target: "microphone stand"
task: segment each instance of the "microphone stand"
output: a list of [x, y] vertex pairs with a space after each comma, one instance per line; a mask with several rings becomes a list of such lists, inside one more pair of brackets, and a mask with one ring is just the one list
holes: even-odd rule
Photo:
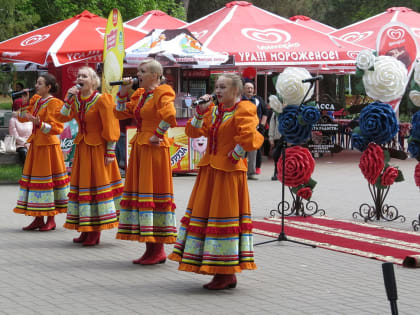
[[393, 264], [388, 262], [389, 263], [383, 263], [382, 266], [383, 275], [386, 292], [389, 302], [390, 302], [391, 312], [392, 315], [398, 315], [397, 298], [398, 300], [396, 281], [394, 271]]
[[[318, 246], [302, 242], [288, 239], [285, 230], [285, 183], [284, 185], [285, 179], [285, 168], [287, 142], [286, 139], [282, 136], [281, 150], [282, 164], [283, 168], [282, 177], [282, 198], [281, 205], [282, 203], [281, 220], [281, 231], [278, 236], [277, 239], [258, 243], [253, 245], [255, 246], [275, 242], [288, 241], [290, 242], [308, 246], [315, 248]], [[314, 80], [310, 82], [310, 87], [307, 91], [300, 104], [302, 104], [311, 90], [314, 84]]]

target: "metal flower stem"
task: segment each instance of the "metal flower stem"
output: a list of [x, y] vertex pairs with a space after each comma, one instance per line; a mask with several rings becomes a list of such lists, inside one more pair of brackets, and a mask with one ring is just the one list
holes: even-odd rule
[[277, 206], [277, 209], [270, 210], [270, 217], [274, 217], [279, 214], [281, 215], [283, 206], [284, 203], [284, 215], [287, 216], [296, 215], [300, 215], [304, 217], [311, 216], [318, 214], [322, 216], [326, 214], [324, 209], [319, 209], [317, 202], [313, 201], [306, 201], [302, 198], [298, 196], [293, 192], [292, 188], [289, 187], [289, 190], [292, 196], [293, 200], [292, 207], [290, 203], [284, 200], [280, 201]]
[[404, 223], [406, 219], [404, 216], [400, 215], [398, 210], [395, 206], [389, 205], [384, 203], [389, 191], [390, 185], [385, 188], [380, 188], [375, 185], [368, 183], [369, 190], [373, 200], [374, 204], [373, 206], [366, 203], [361, 204], [358, 212], [353, 212], [353, 218], [357, 218], [358, 215], [362, 217], [366, 223], [368, 221], [378, 220], [378, 221], [382, 219], [386, 221], [393, 221], [399, 219]]
[[418, 217], [418, 220], [414, 220], [413, 219], [412, 224], [414, 231], [418, 231], [420, 227], [420, 214]]
[[287, 143], [283, 138], [282, 143], [282, 152], [281, 154], [283, 170], [282, 177], [282, 201], [280, 202], [278, 207], [281, 206], [281, 230], [276, 240], [272, 240], [254, 244], [255, 246], [274, 242], [279, 241], [277, 242], [285, 241], [313, 247], [314, 249], [317, 245], [308, 244], [298, 241], [289, 239], [286, 234], [285, 231], [285, 201], [285, 183], [284, 185], [285, 179], [285, 169], [286, 153]]

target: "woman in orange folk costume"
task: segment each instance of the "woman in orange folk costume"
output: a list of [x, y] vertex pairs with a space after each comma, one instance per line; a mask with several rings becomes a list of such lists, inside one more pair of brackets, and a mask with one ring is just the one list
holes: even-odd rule
[[146, 251], [140, 258], [133, 261], [134, 264], [151, 265], [165, 262], [166, 256], [164, 249], [164, 244], [172, 244], [176, 242], [175, 209], [171, 166], [169, 149], [170, 143], [166, 135], [166, 130], [170, 127], [176, 126], [176, 113], [174, 105], [175, 91], [167, 84], [160, 85], [163, 71], [161, 64], [153, 59], [148, 59], [139, 64], [138, 71], [139, 88], [129, 98], [127, 94], [131, 84], [122, 86], [117, 96], [117, 107], [115, 113], [119, 119], [134, 118], [137, 124], [137, 133], [131, 140], [132, 147], [126, 175], [117, 239], [137, 241], [146, 243]]
[[[31, 121], [33, 125], [32, 134], [27, 141], [30, 145], [25, 162], [20, 185], [19, 198], [14, 212], [36, 217], [34, 221], [22, 230], [35, 230], [46, 231], [56, 229], [55, 214], [67, 212], [69, 181], [58, 136], [63, 130], [63, 124], [56, 119], [63, 102], [51, 95], [59, 90], [55, 77], [47, 73], [38, 77], [35, 87], [37, 93], [29, 100], [29, 93], [23, 94], [22, 101], [23, 106], [18, 116], [20, 122]], [[49, 217], [44, 224], [44, 216]]]
[[112, 96], [108, 94], [101, 94], [96, 90], [100, 84], [100, 79], [92, 68], [85, 66], [78, 70], [76, 85], [69, 89], [65, 103], [61, 110], [60, 120], [67, 121], [75, 118], [78, 124], [78, 133], [75, 139], [76, 149], [72, 168], [69, 198], [69, 203], [66, 221], [64, 227], [70, 229], [78, 230], [81, 234], [78, 238], [74, 238], [73, 242], [89, 246], [95, 245], [99, 243], [101, 231], [114, 228], [118, 226], [117, 212], [119, 208], [123, 186], [115, 156], [115, 146], [120, 134], [118, 120], [114, 118], [113, 110], [114, 106]]
[[193, 139], [205, 135], [208, 139], [208, 144], [206, 152], [198, 165], [199, 171], [182, 223], [174, 249], [169, 259], [180, 262], [179, 270], [214, 275], [212, 281], [203, 287], [210, 290], [217, 290], [237, 287], [235, 274], [244, 269], [256, 269], [253, 256], [253, 247], [252, 226], [249, 196], [247, 182], [247, 163], [243, 158], [246, 151], [253, 151], [260, 147], [263, 141], [263, 136], [257, 131], [258, 119], [255, 106], [247, 100], [241, 101], [241, 95], [243, 86], [240, 77], [234, 74], [223, 74], [217, 79], [215, 91], [219, 105], [210, 104], [210, 94], [202, 97], [208, 103], [200, 104], [194, 118], [187, 123], [186, 134]]

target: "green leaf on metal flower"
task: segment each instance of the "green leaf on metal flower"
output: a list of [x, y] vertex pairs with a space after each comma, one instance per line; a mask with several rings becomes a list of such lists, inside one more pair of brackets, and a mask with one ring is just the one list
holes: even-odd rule
[[276, 85], [277, 79], [279, 75], [276, 75], [272, 77], [272, 81], [274, 88]]
[[374, 69], [375, 71], [374, 66], [371, 67], [367, 70], [370, 71], [374, 71]]
[[307, 187], [309, 187], [313, 190], [317, 183], [316, 181], [311, 178], [310, 178], [308, 182], [306, 184]]
[[384, 154], [384, 160], [385, 164], [389, 164], [387, 163], [389, 162], [391, 157], [390, 158], [390, 154], [388, 150], [383, 150]]
[[297, 120], [299, 124], [300, 125], [304, 126], [308, 124], [306, 123], [301, 115], [298, 115]]
[[361, 135], [361, 131], [359, 126], [355, 127], [352, 131], [352, 133], [355, 133]]
[[385, 189], [388, 187], [386, 186], [381, 185], [381, 181], [383, 174], [382, 172], [381, 176], [378, 177], [375, 183], [375, 186], [379, 189]]
[[377, 51], [373, 51], [372, 54], [376, 57], [378, 57], [378, 52]]
[[408, 143], [414, 142], [419, 143], [420, 143], [420, 139], [417, 138], [411, 135], [408, 139], [407, 142]]
[[291, 189], [292, 193], [297, 194], [297, 192], [301, 187], [301, 185], [300, 185], [296, 187], [292, 187]]
[[396, 179], [395, 178], [395, 182], [400, 182], [405, 180], [401, 170], [398, 170], [398, 175]]
[[362, 77], [364, 73], [364, 71], [362, 69], [358, 68], [357, 67], [355, 75], [358, 77]]
[[316, 102], [315, 101], [311, 101], [306, 103], [305, 104], [305, 105], [310, 106], [316, 107], [314, 106], [316, 106]]
[[420, 88], [414, 79], [415, 78], [413, 78], [410, 83], [410, 89], [413, 90], [413, 89], [415, 90], [419, 90]]

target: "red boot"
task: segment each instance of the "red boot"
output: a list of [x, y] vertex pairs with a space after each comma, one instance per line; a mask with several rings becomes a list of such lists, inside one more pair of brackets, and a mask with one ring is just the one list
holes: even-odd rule
[[216, 274], [210, 283], [203, 285], [204, 288], [210, 290], [220, 290], [232, 288], [235, 288], [237, 284], [237, 280], [235, 274]]
[[140, 264], [145, 265], [151, 265], [164, 263], [166, 260], [166, 254], [164, 250], [164, 244], [162, 243], [151, 243], [151, 254], [146, 258], [141, 261], [140, 260]]
[[139, 258], [135, 260], [132, 261], [134, 265], [135, 264], [141, 264], [144, 259], [148, 259], [152, 253], [153, 243], [147, 242], [146, 243], [146, 250], [144, 254]]
[[43, 226], [44, 224], [44, 220], [43, 216], [37, 216], [32, 222], [31, 224], [27, 226], [22, 228], [22, 230], [28, 231], [29, 230], [34, 230], [39, 228]]
[[82, 232], [78, 238], [73, 238], [73, 242], [76, 243], [82, 243], [86, 240], [88, 236], [88, 232]]
[[82, 245], [85, 246], [93, 246], [99, 244], [100, 240], [100, 236], [101, 232], [100, 231], [98, 232], [94, 231], [96, 232], [87, 232], [88, 235], [86, 239], [83, 243]]
[[54, 216], [48, 216], [48, 218], [46, 224], [39, 228], [41, 229], [38, 230], [43, 231], [55, 230], [56, 227], [55, 218]]

